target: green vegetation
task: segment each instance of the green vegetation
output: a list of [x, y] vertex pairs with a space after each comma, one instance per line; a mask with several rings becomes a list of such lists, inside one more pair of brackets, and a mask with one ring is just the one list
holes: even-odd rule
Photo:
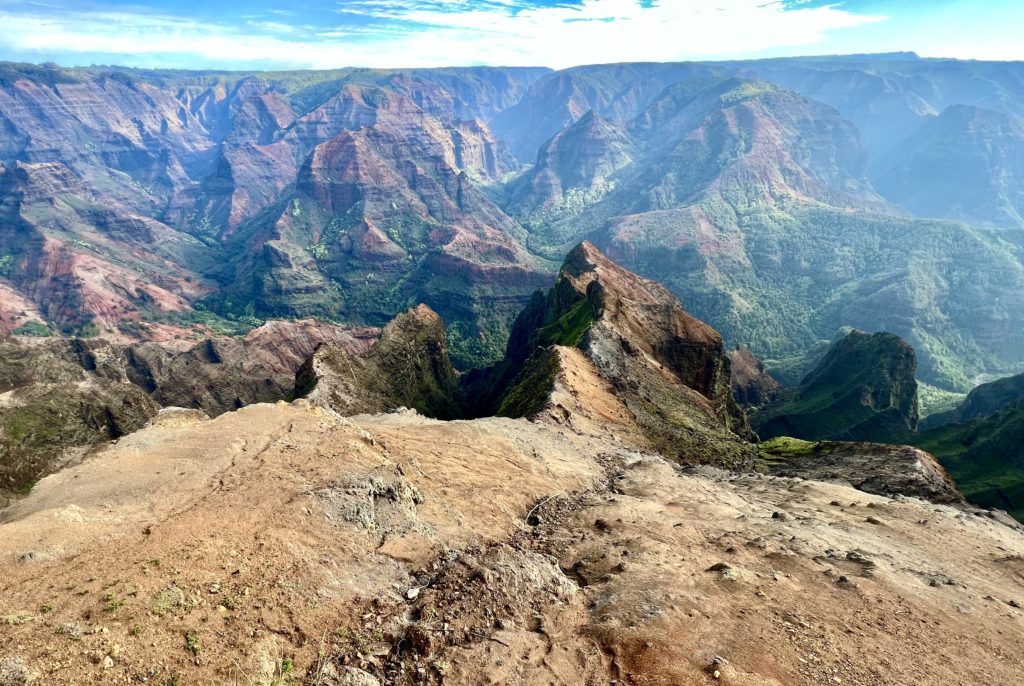
[[152, 608], [152, 612], [159, 617], [166, 615], [180, 608], [184, 605], [184, 595], [182, 591], [176, 587], [172, 586], [160, 591], [156, 594]]
[[886, 333], [867, 334], [855, 331], [836, 343], [798, 388], [785, 392], [780, 400], [751, 416], [754, 429], [763, 437], [792, 436], [808, 439], [864, 440], [886, 442], [914, 431], [918, 420], [917, 387], [915, 377], [916, 360], [914, 350], [895, 335]]
[[103, 609], [106, 612], [114, 612], [119, 609], [124, 605], [124, 600], [118, 598], [112, 593], [108, 593], [103, 596], [103, 600], [105, 603]]
[[560, 345], [568, 347], [577, 347], [582, 343], [585, 335], [595, 320], [592, 303], [585, 297], [573, 305], [568, 311], [553, 322], [538, 329], [535, 338], [535, 345], [545, 346], [554, 345]]
[[953, 477], [968, 500], [982, 506], [1004, 509], [1024, 522], [1024, 400], [1009, 405], [990, 417], [961, 424], [947, 425], [921, 433], [913, 441], [914, 445], [936, 456]]
[[194, 656], [198, 656], [201, 652], [200, 640], [197, 633], [190, 631], [185, 634], [185, 649]]
[[537, 353], [528, 360], [520, 373], [513, 381], [510, 388], [501, 399], [497, 412], [499, 416], [514, 417], [531, 417], [543, 408], [550, 394], [560, 367], [558, 354], [551, 350], [545, 350]]
[[774, 467], [781, 467], [792, 461], [811, 457], [817, 453], [820, 443], [781, 436], [763, 442], [758, 445], [759, 458], [758, 463], [759, 469], [769, 471]]
[[724, 106], [732, 105], [747, 99], [759, 97], [767, 94], [779, 92], [779, 88], [770, 82], [764, 81], [751, 80], [742, 82], [737, 86], [719, 96], [720, 101]]
[[922, 419], [931, 415], [952, 410], [964, 400], [966, 395], [962, 393], [948, 391], [919, 381], [918, 386], [919, 411]]
[[51, 330], [44, 324], [35, 320], [31, 320], [15, 328], [12, 332], [12, 335], [34, 337], [48, 337], [52, 335]]
[[7, 278], [12, 274], [14, 266], [14, 255], [6, 254], [1, 256], [0, 257], [0, 277]]

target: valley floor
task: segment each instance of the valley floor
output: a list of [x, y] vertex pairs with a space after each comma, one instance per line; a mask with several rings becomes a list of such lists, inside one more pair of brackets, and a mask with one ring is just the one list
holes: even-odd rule
[[42, 480], [29, 496], [0, 515], [0, 683], [52, 684], [367, 684], [380, 683], [521, 684], [886, 684], [1024, 684], [1024, 538], [1020, 530], [985, 516], [911, 499], [874, 496], [835, 484], [702, 469], [685, 471], [593, 428], [586, 435], [546, 423], [493, 418], [445, 423], [404, 412], [346, 419], [299, 401], [249, 407], [209, 420], [192, 411], [165, 410], [151, 426], [101, 450], [83, 463]]

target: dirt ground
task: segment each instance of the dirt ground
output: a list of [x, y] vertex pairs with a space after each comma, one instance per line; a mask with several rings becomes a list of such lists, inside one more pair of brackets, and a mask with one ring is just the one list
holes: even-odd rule
[[623, 441], [621, 424], [604, 431], [594, 418], [579, 432], [569, 417], [540, 421], [489, 419], [445, 423], [406, 412], [346, 419], [302, 402], [252, 406], [209, 420], [187, 411], [164, 411], [152, 426], [110, 445], [78, 465], [42, 480], [28, 497], [0, 513], [0, 685], [17, 684], [321, 684], [506, 684], [963, 685], [1024, 685], [1024, 534], [989, 517], [912, 499], [873, 496], [836, 484], [704, 470], [684, 471]]

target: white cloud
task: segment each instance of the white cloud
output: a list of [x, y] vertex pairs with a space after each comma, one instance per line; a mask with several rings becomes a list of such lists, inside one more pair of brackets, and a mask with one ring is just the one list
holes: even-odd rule
[[125, 64], [152, 65], [173, 56], [196, 66], [239, 65], [324, 68], [354, 65], [388, 67], [480, 64], [566, 66], [586, 63], [717, 58], [751, 54], [775, 48], [810, 46], [824, 40], [830, 31], [853, 28], [878, 21], [883, 17], [859, 15], [836, 6], [786, 8], [782, 2], [766, 0], [660, 0], [645, 7], [637, 0], [585, 0], [578, 6], [535, 7], [508, 0], [436, 2], [423, 1], [370, 0], [346, 3], [339, 14], [360, 14], [364, 23], [326, 28], [318, 34], [268, 22], [231, 27], [176, 17], [143, 14], [79, 12], [40, 15], [22, 11], [0, 11], [0, 49], [17, 55], [80, 54], [87, 63], [92, 55], [113, 56]]

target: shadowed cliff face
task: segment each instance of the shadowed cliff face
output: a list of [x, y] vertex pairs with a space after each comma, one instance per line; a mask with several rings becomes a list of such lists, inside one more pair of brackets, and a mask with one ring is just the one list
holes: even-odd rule
[[727, 353], [731, 369], [732, 392], [737, 403], [742, 407], [750, 408], [762, 406], [777, 399], [782, 390], [781, 384], [766, 371], [763, 362], [756, 357], [746, 346], [740, 345]]
[[915, 445], [934, 454], [957, 481], [967, 499], [982, 506], [1004, 509], [1024, 521], [1024, 401], [1018, 400], [1007, 404], [990, 416], [942, 426], [924, 431], [912, 439]]
[[870, 334], [854, 331], [835, 344], [813, 371], [808, 374], [797, 389], [783, 394], [777, 402], [753, 415], [753, 424], [762, 437], [789, 436], [810, 440], [829, 439], [875, 441], [899, 440], [914, 432], [918, 422], [918, 410], [915, 350], [895, 335], [886, 333]]
[[922, 420], [920, 427], [921, 431], [949, 424], [963, 423], [991, 416], [1007, 405], [1024, 399], [1024, 374], [999, 379], [978, 386], [971, 391], [958, 406], [951, 410], [931, 415]]

